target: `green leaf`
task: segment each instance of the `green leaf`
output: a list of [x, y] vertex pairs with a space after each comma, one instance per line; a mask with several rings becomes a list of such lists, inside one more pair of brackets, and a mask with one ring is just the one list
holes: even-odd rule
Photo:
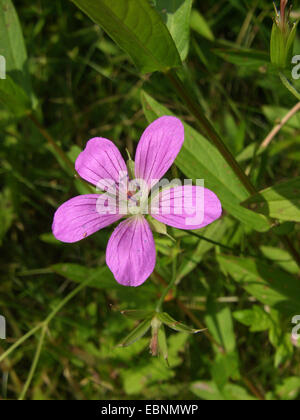
[[295, 276], [291, 275], [275, 266], [273, 267], [260, 261], [256, 261], [253, 259], [219, 255], [218, 260], [223, 270], [227, 273], [247, 291], [251, 295], [264, 304], [269, 305], [291, 316], [300, 312], [300, 285], [298, 280]]
[[220, 391], [215, 383], [211, 381], [211, 382], [202, 381], [198, 381], [193, 383], [192, 383], [190, 387], [191, 391], [198, 397], [205, 400], [212, 401], [220, 401], [225, 400], [225, 398]]
[[24, 90], [20, 86], [15, 83], [11, 77], [7, 75], [5, 80], [0, 80], [0, 103], [6, 108], [15, 116], [20, 117], [24, 115], [28, 112], [31, 107], [30, 101]]
[[240, 379], [239, 366], [239, 360], [238, 353], [236, 351], [229, 353], [218, 353], [215, 359], [211, 368], [211, 373], [215, 383], [217, 384], [219, 388], [223, 388], [230, 378], [231, 379], [236, 380]]
[[[265, 217], [256, 214], [240, 205], [249, 195], [245, 188], [222, 156], [214, 146], [204, 137], [187, 124], [184, 123], [185, 131], [185, 140], [182, 148], [176, 160], [176, 164], [186, 176], [192, 179], [205, 179], [205, 186], [213, 191], [217, 194], [221, 201], [223, 208], [239, 220], [244, 223], [259, 231], [267, 231], [270, 227], [269, 223]], [[167, 108], [160, 104], [145, 92], [142, 92], [142, 102], [146, 118], [151, 122], [164, 115], [173, 115]]]
[[148, 331], [150, 329], [152, 318], [150, 317], [141, 322], [135, 329], [118, 344], [118, 347], [125, 347], [129, 346], [137, 341], [145, 335]]
[[[186, 253], [183, 254], [183, 260], [180, 266], [177, 271], [177, 275], [176, 284], [177, 284], [187, 275], [197, 267], [197, 266], [202, 260], [205, 254], [211, 250], [215, 245], [204, 240], [199, 239], [198, 245], [194, 248], [193, 252], [186, 255]], [[201, 235], [215, 241], [219, 241], [223, 236], [227, 228], [223, 220], [219, 220], [200, 231]]]
[[130, 319], [135, 320], [141, 320], [149, 317], [154, 316], [155, 312], [154, 311], [144, 310], [125, 310], [121, 311], [122, 314], [123, 315]]
[[14, 218], [14, 213], [12, 205], [11, 195], [9, 189], [6, 189], [0, 193], [0, 246], [2, 243], [2, 241], [5, 236], [5, 235], [11, 226]]
[[95, 22], [101, 26], [120, 47], [128, 53], [139, 70], [143, 73], [158, 71], [166, 71], [171, 68], [181, 65], [181, 60], [175, 45], [169, 32], [155, 8], [151, 6], [148, 0], [120, 0], [116, 1], [108, 0], [71, 0]]
[[263, 308], [257, 305], [253, 305], [252, 309], [243, 310], [237, 311], [233, 313], [234, 318], [241, 323], [249, 327], [251, 332], [259, 332], [268, 330], [271, 326], [273, 322], [269, 314], [265, 312]]
[[182, 323], [175, 320], [167, 313], [163, 312], [159, 312], [158, 314], [157, 312], [157, 317], [161, 322], [169, 327], [174, 330], [179, 332], [183, 332], [193, 334], [201, 332], [205, 331], [204, 330], [200, 330], [194, 329], [185, 325]]
[[292, 274], [298, 274], [299, 272], [299, 268], [297, 264], [288, 252], [279, 248], [267, 246], [261, 246], [260, 249], [266, 258], [267, 258], [274, 262], [279, 266], [285, 270]]
[[226, 61], [231, 63], [239, 67], [248, 67], [256, 69], [256, 70], [263, 66], [269, 65], [269, 58], [267, 53], [250, 49], [242, 48], [228, 48], [224, 47], [224, 48], [213, 49], [214, 53], [222, 58]]
[[259, 213], [281, 220], [288, 221], [300, 222], [300, 177], [275, 185], [253, 196], [246, 201], [244, 205]]
[[218, 344], [222, 346], [226, 352], [231, 353], [235, 352], [236, 344], [235, 335], [234, 333], [232, 316], [229, 307], [219, 305], [213, 299], [209, 298], [207, 302], [207, 313], [205, 319], [205, 321], [209, 331], [213, 336], [218, 343]]
[[169, 30], [172, 37], [179, 53], [182, 61], [184, 61], [187, 57], [189, 48], [190, 26], [190, 19], [192, 4], [192, 0], [155, 0], [155, 6]]
[[282, 384], [278, 385], [276, 388], [276, 393], [280, 399], [281, 400], [292, 400], [296, 399], [300, 392], [300, 378], [295, 376], [296, 377], [291, 377], [284, 379]]
[[[18, 85], [17, 97], [15, 99], [10, 97], [11, 101], [18, 101], [23, 102], [21, 96], [23, 95], [33, 99], [33, 96], [28, 68], [27, 55], [23, 34], [17, 14], [13, 4], [11, 0], [0, 0], [0, 55], [4, 55], [6, 62], [6, 70], [10, 80], [6, 80], [0, 81], [0, 92], [1, 97], [3, 94], [12, 96], [17, 89], [16, 87], [12, 88], [13, 84]], [[24, 93], [21, 95], [21, 90]], [[28, 101], [27, 105], [31, 103]]]
[[160, 354], [161, 354], [166, 361], [168, 358], [168, 348], [166, 336], [165, 329], [163, 325], [162, 324], [158, 332], [158, 345]]
[[193, 393], [197, 396], [205, 400], [217, 401], [224, 400], [233, 400], [237, 401], [252, 400], [256, 400], [256, 398], [249, 394], [245, 389], [240, 386], [232, 384], [226, 384], [224, 388], [220, 391], [215, 383], [211, 382], [199, 381], [192, 383], [190, 388]]
[[64, 277], [77, 283], [80, 283], [84, 281], [89, 277], [91, 278], [91, 283], [89, 283], [89, 287], [100, 289], [111, 289], [119, 286], [115, 281], [111, 272], [106, 266], [97, 268], [90, 268], [76, 264], [66, 263], [62, 263], [60, 264], [55, 264], [50, 267], [54, 272], [63, 276]]
[[191, 28], [195, 31], [200, 35], [211, 41], [214, 41], [214, 35], [212, 31], [205, 18], [204, 18], [200, 12], [194, 9], [192, 12], [191, 17]]

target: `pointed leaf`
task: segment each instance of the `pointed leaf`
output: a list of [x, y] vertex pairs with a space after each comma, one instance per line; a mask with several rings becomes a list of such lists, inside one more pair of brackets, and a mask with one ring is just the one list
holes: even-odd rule
[[115, 1], [109, 0], [71, 0], [95, 22], [101, 26], [120, 47], [128, 53], [139, 70], [143, 73], [158, 71], [165, 71], [173, 67], [179, 66], [181, 62], [177, 49], [167, 28], [155, 8], [151, 6], [149, 0], [119, 0]]
[[253, 259], [228, 256], [223, 256], [219, 255], [218, 260], [223, 270], [227, 273], [237, 282], [250, 294], [264, 304], [269, 305], [291, 316], [300, 312], [300, 284], [298, 279], [294, 276], [278, 268]]
[[141, 322], [133, 331], [118, 344], [118, 347], [125, 347], [129, 346], [144, 336], [150, 328], [152, 320], [152, 318], [150, 317]]
[[285, 182], [275, 185], [261, 192], [247, 200], [244, 204], [248, 207], [257, 212], [279, 220], [300, 222], [300, 177]]
[[154, 311], [144, 310], [124, 310], [120, 312], [123, 314], [121, 315], [123, 315], [130, 319], [135, 320], [140, 320], [154, 316]]
[[[33, 97], [27, 63], [27, 54], [23, 35], [19, 19], [14, 6], [11, 0], [0, 0], [0, 55], [4, 56], [6, 63], [6, 70], [7, 74], [11, 79], [11, 81], [3, 80], [0, 84], [2, 97], [2, 90], [4, 90], [5, 95], [13, 95], [11, 88], [12, 83], [18, 86], [18, 97], [22, 98], [20, 91], [24, 91], [23, 96]], [[7, 83], [9, 86], [4, 87]]]
[[194, 329], [185, 325], [182, 323], [175, 320], [167, 313], [163, 312], [164, 313], [157, 313], [157, 316], [160, 321], [172, 329], [179, 332], [183, 332], [193, 334], [205, 331], [205, 328], [204, 330], [200, 330]]
[[163, 20], [168, 28], [171, 35], [174, 41], [181, 58], [183, 62], [188, 54], [189, 45], [190, 25], [190, 19], [192, 4], [192, 0], [154, 0], [155, 7], [161, 15]]

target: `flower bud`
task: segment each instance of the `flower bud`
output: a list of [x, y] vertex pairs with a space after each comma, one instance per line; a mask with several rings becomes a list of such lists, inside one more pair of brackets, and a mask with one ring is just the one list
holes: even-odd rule
[[271, 58], [271, 62], [282, 69], [287, 68], [291, 63], [293, 52], [294, 44], [298, 22], [294, 23], [290, 22], [290, 14], [291, 8], [288, 10], [286, 9], [288, 0], [281, 0], [280, 9], [280, 13], [274, 4], [276, 16], [274, 20], [271, 37], [270, 52]]

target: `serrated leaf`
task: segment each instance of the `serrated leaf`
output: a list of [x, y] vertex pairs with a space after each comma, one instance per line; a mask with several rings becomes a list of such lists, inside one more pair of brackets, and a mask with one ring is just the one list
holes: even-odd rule
[[120, 47], [128, 53], [139, 70], [143, 73], [147, 73], [157, 71], [165, 71], [173, 67], [181, 66], [181, 60], [173, 40], [167, 28], [162, 21], [157, 11], [150, 4], [148, 0], [120, 0], [116, 1], [108, 0], [71, 0], [95, 22], [101, 26]]
[[233, 314], [234, 318], [241, 323], [249, 327], [251, 332], [255, 332], [266, 331], [271, 327], [273, 322], [270, 316], [265, 312], [263, 308], [257, 305], [253, 305], [252, 309], [248, 309], [244, 310], [236, 311]]

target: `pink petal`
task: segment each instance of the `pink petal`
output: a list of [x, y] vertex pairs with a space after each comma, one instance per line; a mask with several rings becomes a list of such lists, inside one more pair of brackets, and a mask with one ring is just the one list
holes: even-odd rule
[[174, 117], [169, 116], [165, 116], [158, 119], [148, 126], [141, 138], [138, 145], [135, 158], [135, 174], [137, 178], [145, 180], [150, 188], [155, 184], [151, 181], [161, 179], [171, 166], [180, 151], [184, 141], [184, 127], [180, 120]]
[[[87, 237], [101, 229], [121, 219], [124, 216], [117, 214], [117, 210], [111, 206], [105, 207], [107, 206], [105, 195], [93, 194], [77, 196], [71, 199], [60, 206], [55, 213], [52, 228], [53, 233], [56, 238], [62, 242], [71, 243], [79, 241]], [[104, 209], [106, 208], [108, 214], [104, 214]]]
[[108, 266], [114, 275], [118, 283], [125, 286], [130, 286], [137, 287], [146, 281], [153, 271], [156, 263], [156, 253], [154, 239], [148, 223], [143, 216], [135, 216], [122, 221], [114, 231], [108, 243], [106, 254], [106, 261]]
[[210, 224], [222, 216], [222, 209], [220, 201], [216, 195], [211, 191], [200, 186], [178, 186], [161, 192], [157, 198], [154, 198], [151, 204], [151, 216], [157, 220], [165, 224], [179, 229], [188, 230], [194, 230], [202, 228]]
[[78, 157], [75, 164], [75, 169], [82, 178], [91, 183], [106, 191], [107, 180], [110, 181], [109, 186], [113, 183], [119, 183], [120, 177], [123, 177], [127, 175], [127, 169], [126, 164], [119, 151], [115, 145], [111, 141], [104, 138], [94, 138], [89, 140], [85, 148]]

